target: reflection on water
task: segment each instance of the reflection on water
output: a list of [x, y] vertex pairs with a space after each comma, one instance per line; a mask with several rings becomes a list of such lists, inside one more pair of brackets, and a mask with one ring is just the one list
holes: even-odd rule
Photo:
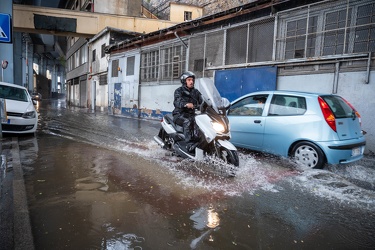
[[145, 241], [145, 238], [136, 236], [135, 234], [125, 234], [120, 236], [116, 239], [103, 240], [101, 247], [104, 249], [110, 250], [114, 250], [125, 249], [123, 250], [132, 249], [138, 249], [142, 250], [142, 247], [137, 245]]
[[194, 214], [190, 216], [190, 218], [194, 223], [194, 228], [203, 231], [199, 237], [192, 240], [190, 244], [191, 249], [196, 249], [200, 243], [202, 241], [208, 238], [208, 241], [213, 242], [214, 238], [212, 234], [211, 233], [220, 225], [220, 221], [219, 214], [211, 207], [207, 208], [209, 209], [201, 208], [199, 209], [193, 213]]

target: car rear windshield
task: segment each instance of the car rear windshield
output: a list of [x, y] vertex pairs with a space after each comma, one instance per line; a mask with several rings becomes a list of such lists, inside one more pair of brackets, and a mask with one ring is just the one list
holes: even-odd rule
[[329, 106], [331, 110], [335, 116], [335, 118], [348, 118], [353, 117], [353, 113], [355, 112], [346, 102], [344, 99], [339, 96], [329, 95], [331, 96], [321, 96], [321, 97]]
[[1, 85], [0, 86], [0, 98], [8, 99], [11, 100], [15, 100], [19, 101], [28, 102], [26, 90], [24, 89], [9, 86]]

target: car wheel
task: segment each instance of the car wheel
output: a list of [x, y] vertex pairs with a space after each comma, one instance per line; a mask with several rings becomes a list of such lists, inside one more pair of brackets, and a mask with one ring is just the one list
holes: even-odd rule
[[325, 156], [323, 152], [319, 147], [314, 144], [310, 142], [298, 142], [293, 148], [291, 157], [292, 156], [293, 157], [297, 164], [301, 165], [308, 168], [320, 169], [324, 167], [325, 161]]

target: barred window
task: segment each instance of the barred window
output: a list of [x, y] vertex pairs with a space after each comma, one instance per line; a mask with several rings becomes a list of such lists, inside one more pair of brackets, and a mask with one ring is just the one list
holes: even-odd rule
[[112, 63], [112, 68], [111, 77], [118, 77], [118, 70], [119, 64], [119, 60], [117, 59], [118, 60], [113, 60]]
[[227, 30], [227, 36], [226, 41], [227, 47], [225, 55], [225, 63], [226, 65], [235, 64], [245, 63], [246, 61], [247, 47], [247, 41], [248, 37], [247, 34], [248, 26], [246, 25], [247, 26], [243, 26], [230, 29]]
[[[189, 64], [188, 68], [193, 70], [195, 74], [198, 78], [203, 76], [203, 71], [205, 67], [206, 66], [199, 63], [203, 63], [204, 59], [203, 58], [205, 55], [205, 48], [209, 47], [205, 45], [205, 35], [198, 35], [200, 36], [193, 37], [190, 39], [189, 48]], [[223, 43], [222, 39], [220, 43]], [[200, 65], [203, 67], [201, 68], [200, 69]], [[222, 62], [219, 64], [222, 65]], [[206, 36], [209, 37], [209, 35]], [[210, 46], [213, 47], [215, 46]]]
[[358, 7], [356, 23], [355, 36], [353, 52], [357, 53], [358, 52], [369, 52], [367, 51], [375, 52], [375, 24], [374, 26], [375, 20], [375, 3], [364, 5]]
[[280, 15], [279, 32], [280, 36], [276, 38], [278, 56], [278, 60], [297, 58], [303, 58], [315, 56], [320, 56], [339, 55], [352, 53], [369, 52], [375, 52], [375, 2], [368, 0], [360, 1], [338, 1], [338, 3], [327, 3], [323, 5], [317, 5], [313, 8], [307, 7], [297, 12], [289, 12], [284, 16]]
[[161, 65], [161, 79], [164, 80], [170, 80], [177, 79], [182, 74], [182, 70], [185, 68], [186, 54], [185, 48], [181, 45], [177, 46], [175, 46], [168, 48], [162, 49], [161, 52], [162, 56]]
[[159, 50], [154, 50], [156, 51], [151, 51], [146, 53], [142, 53], [141, 58], [141, 80], [146, 82], [149, 81], [155, 81], [158, 79], [159, 65]]
[[286, 27], [286, 38], [285, 55], [285, 59], [311, 57], [315, 55], [315, 39], [316, 35], [315, 35], [317, 27], [317, 23], [318, 17], [309, 17], [309, 26], [307, 32], [307, 18], [298, 19], [296, 20], [288, 21]]
[[274, 23], [274, 18], [251, 23], [248, 25], [232, 28], [227, 30], [226, 44], [225, 63], [226, 65], [233, 64], [249, 63], [253, 62], [268, 61], [272, 60], [273, 43]]
[[184, 46], [180, 45], [175, 46], [173, 43], [171, 47], [164, 48], [160, 48], [156, 50], [145, 52], [141, 54], [141, 81], [146, 82], [156, 81], [160, 80], [173, 81], [174, 79], [178, 79], [182, 72], [185, 68], [186, 62], [186, 50]]
[[249, 32], [248, 53], [248, 57], [247, 62], [252, 62], [271, 61], [272, 59], [274, 28], [274, 18], [269, 20], [265, 20], [261, 22], [253, 23], [249, 24]]
[[[351, 19], [351, 15], [347, 16], [347, 9], [331, 12], [326, 14], [325, 19], [324, 32], [325, 30], [324, 36], [323, 51], [322, 55], [332, 55], [343, 54], [346, 52], [345, 48], [348, 48], [349, 34], [348, 30], [346, 28], [346, 23], [350, 24]], [[351, 11], [349, 8], [349, 14]], [[345, 36], [346, 33], [346, 38]]]

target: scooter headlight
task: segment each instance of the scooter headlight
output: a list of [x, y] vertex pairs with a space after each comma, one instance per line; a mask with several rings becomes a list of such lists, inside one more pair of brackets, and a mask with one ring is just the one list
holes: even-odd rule
[[218, 132], [223, 133], [225, 131], [225, 127], [220, 123], [216, 122], [211, 122], [213, 129]]

